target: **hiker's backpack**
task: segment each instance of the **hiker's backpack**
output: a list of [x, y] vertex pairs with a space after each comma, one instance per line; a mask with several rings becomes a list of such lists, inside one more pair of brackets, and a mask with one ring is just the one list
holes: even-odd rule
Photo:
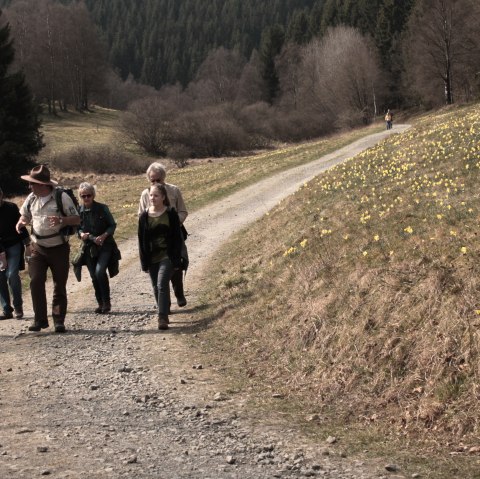
[[[78, 213], [80, 209], [79, 203], [72, 189], [65, 187], [58, 186], [54, 188], [55, 199], [57, 206], [58, 210], [62, 216], [67, 216], [64, 210], [63, 205], [62, 198], [62, 194], [65, 193], [70, 197]], [[70, 236], [75, 234], [77, 230], [78, 226], [66, 225], [60, 230], [60, 234], [64, 236]], [[33, 197], [31, 197], [27, 205], [27, 209], [30, 214], [31, 204], [33, 201]]]

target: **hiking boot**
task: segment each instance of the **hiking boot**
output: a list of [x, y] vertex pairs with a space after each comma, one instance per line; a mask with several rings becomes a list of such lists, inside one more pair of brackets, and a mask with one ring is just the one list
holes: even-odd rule
[[110, 313], [111, 309], [111, 305], [110, 302], [105, 302], [104, 304], [103, 302], [102, 313], [102, 314], [106, 314]]
[[45, 329], [49, 327], [48, 321], [44, 323], [38, 323], [34, 322], [31, 326], [29, 326], [28, 330], [31, 331], [37, 332], [41, 330], [41, 329]]
[[66, 328], [65, 328], [64, 324], [58, 323], [59, 324], [55, 324], [54, 329], [55, 327], [55, 333], [64, 333], [66, 332]]
[[168, 316], [169, 315], [161, 314], [160, 313], [158, 320], [158, 329], [161, 330], [165, 330], [169, 328], [168, 323], [169, 323]]
[[171, 279], [172, 284], [175, 295], [177, 299], [177, 304], [180, 308], [186, 306], [187, 302], [184, 293], [183, 278], [183, 274], [182, 270], [178, 269], [173, 272]]
[[66, 331], [66, 329], [64, 325], [64, 319], [60, 318], [55, 318], [54, 316], [54, 327], [55, 333], [65, 333]]
[[187, 305], [187, 301], [184, 295], [181, 296], [177, 297], [177, 304], [179, 307], [183, 307]]
[[103, 305], [101, 304], [99, 304], [97, 308], [94, 311], [95, 313], [100, 314], [103, 312]]
[[12, 312], [3, 312], [2, 316], [1, 314], [0, 316], [0, 320], [6, 320], [14, 318]]
[[24, 315], [23, 308], [19, 307], [21, 308], [16, 308], [14, 311], [14, 317], [17, 319], [22, 319]]

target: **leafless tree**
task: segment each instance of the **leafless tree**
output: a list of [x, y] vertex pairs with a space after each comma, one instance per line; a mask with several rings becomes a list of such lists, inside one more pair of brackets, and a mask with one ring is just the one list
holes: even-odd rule
[[64, 95], [77, 110], [88, 110], [90, 98], [96, 93], [102, 93], [107, 67], [104, 47], [100, 39], [99, 33], [91, 19], [84, 3], [74, 3], [64, 9], [64, 20], [60, 27], [62, 40], [60, 49], [61, 59], [62, 83]]
[[243, 57], [235, 50], [230, 50], [220, 47], [209, 54], [198, 70], [195, 81], [190, 84], [188, 88], [190, 94], [200, 106], [211, 105], [232, 102], [236, 99], [239, 83], [239, 79], [245, 63]]
[[381, 71], [377, 53], [371, 41], [365, 37], [357, 30], [350, 27], [340, 26], [328, 30], [323, 38], [314, 40], [304, 48], [301, 70], [302, 81], [299, 98], [303, 109], [317, 111], [337, 119], [340, 124], [351, 127], [361, 121], [368, 123], [375, 115], [375, 104], [382, 95]]
[[107, 72], [103, 46], [99, 39], [99, 35], [83, 2], [78, 2], [66, 5], [50, 0], [18, 0], [6, 12], [11, 25], [16, 47], [19, 52], [17, 58], [18, 64], [25, 72], [27, 80], [37, 98], [47, 103], [49, 112], [56, 113], [58, 104], [62, 110], [69, 104], [80, 110], [88, 108], [88, 104], [93, 94], [101, 94], [105, 83], [105, 76]]
[[128, 107], [127, 111], [122, 115], [121, 122], [121, 128], [125, 135], [136, 143], [147, 152], [154, 155], [164, 156], [170, 144], [172, 135], [173, 123], [177, 115], [177, 112], [173, 104], [161, 98], [159, 94], [132, 102]]
[[476, 76], [480, 70], [480, 5], [478, 0], [420, 0], [410, 19], [407, 38], [404, 43], [404, 53], [406, 68], [405, 84], [420, 95], [423, 100], [432, 104], [453, 103], [456, 98], [468, 100], [472, 95], [477, 80]]
[[134, 101], [137, 100], [154, 95], [156, 91], [154, 87], [136, 82], [131, 74], [124, 82], [117, 73], [112, 70], [106, 73], [105, 82], [105, 87], [107, 92], [103, 101], [103, 106], [120, 110], [126, 110], [129, 104]]
[[240, 105], [251, 105], [266, 99], [266, 87], [265, 82], [262, 76], [262, 65], [257, 50], [253, 50], [250, 59], [243, 69], [239, 80], [236, 103]]

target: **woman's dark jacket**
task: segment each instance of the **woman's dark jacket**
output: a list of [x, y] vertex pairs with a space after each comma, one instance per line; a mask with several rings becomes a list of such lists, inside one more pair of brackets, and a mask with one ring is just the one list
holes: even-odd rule
[[[98, 257], [99, 250], [111, 250], [111, 254], [107, 268], [111, 279], [119, 273], [119, 261], [121, 258], [121, 254], [113, 237], [113, 234], [116, 228], [116, 223], [108, 207], [104, 204], [93, 201], [90, 210], [89, 220], [91, 220], [91, 224], [87, 225], [86, 220], [87, 211], [85, 211], [85, 207], [81, 205], [80, 212], [81, 223], [77, 233], [80, 234], [86, 232], [90, 233], [90, 238], [82, 243], [81, 255], [74, 260], [74, 271], [78, 281], [81, 281], [81, 269], [82, 265], [86, 264], [86, 254], [94, 258]], [[104, 242], [101, 246], [95, 244], [95, 238], [106, 232], [109, 233]]]
[[[0, 252], [2, 252], [6, 249], [11, 247], [18, 243], [30, 244], [29, 233], [25, 227], [22, 228], [20, 235], [16, 230], [16, 225], [21, 215], [20, 214], [18, 206], [14, 203], [4, 200], [0, 206]], [[22, 253], [21, 257], [19, 270], [25, 270], [24, 256]]]
[[104, 204], [93, 201], [90, 209], [92, 223], [86, 232], [86, 219], [87, 212], [84, 206], [81, 206], [80, 211], [81, 224], [78, 230], [79, 234], [85, 232], [91, 233], [93, 242], [95, 237], [99, 236], [106, 232], [109, 233], [102, 246], [108, 246], [114, 243], [113, 235], [116, 228], [116, 223], [112, 216], [108, 207]]
[[[170, 206], [167, 210], [169, 221], [169, 227], [167, 235], [167, 255], [171, 262], [174, 268], [181, 268], [182, 266], [181, 251], [183, 242], [179, 218], [175, 209]], [[148, 271], [149, 267], [151, 264], [151, 243], [150, 232], [148, 226], [148, 211], [144, 211], [139, 218], [138, 231], [138, 240], [141, 266], [143, 271]]]

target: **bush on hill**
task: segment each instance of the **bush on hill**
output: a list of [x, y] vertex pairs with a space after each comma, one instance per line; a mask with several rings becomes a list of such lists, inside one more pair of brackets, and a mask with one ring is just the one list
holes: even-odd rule
[[151, 159], [130, 154], [124, 151], [108, 145], [103, 146], [89, 147], [77, 147], [65, 152], [54, 154], [49, 163], [56, 169], [65, 172], [76, 172], [104, 174], [106, 173], [129, 174], [139, 174], [144, 173], [149, 164]]

